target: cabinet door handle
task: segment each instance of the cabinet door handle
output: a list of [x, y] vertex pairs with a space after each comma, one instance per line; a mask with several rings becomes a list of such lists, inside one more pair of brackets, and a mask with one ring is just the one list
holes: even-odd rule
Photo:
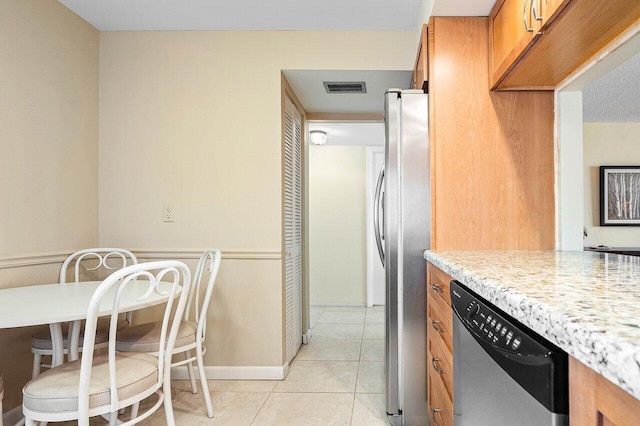
[[440, 422], [437, 421], [436, 416], [438, 413], [441, 418], [441, 414], [440, 414], [442, 410], [438, 408], [433, 408], [432, 411], [432, 415], [434, 423], [434, 425], [432, 426], [440, 426]]
[[432, 360], [432, 366], [437, 373], [441, 375], [445, 374], [446, 373], [445, 370], [441, 369], [437, 364], [440, 360], [439, 358], [435, 357], [433, 357]]
[[441, 321], [437, 320], [432, 320], [432, 327], [439, 333], [444, 333], [445, 331], [446, 330], [439, 325], [440, 323], [441, 325]]
[[[530, 26], [529, 28], [529, 23], [527, 17], [527, 6], [528, 0], [524, 0], [523, 9], [523, 16], [524, 24], [526, 32], [533, 32], [533, 30]], [[536, 0], [531, 0], [534, 1]]]
[[432, 284], [431, 287], [435, 292], [439, 293], [443, 293], [443, 289], [439, 286], [436, 284]]
[[538, 15], [538, 9], [537, 4], [539, 0], [532, 0], [532, 8], [531, 6], [532, 14], [533, 18], [537, 21], [542, 21], [543, 19], [543, 17]]

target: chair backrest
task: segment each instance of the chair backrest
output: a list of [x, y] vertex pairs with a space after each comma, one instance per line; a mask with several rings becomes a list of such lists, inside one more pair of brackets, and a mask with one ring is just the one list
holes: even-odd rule
[[[113, 273], [100, 284], [93, 295], [88, 308], [83, 345], [83, 353], [81, 361], [78, 408], [78, 417], [79, 425], [88, 425], [89, 411], [89, 387], [93, 360], [95, 337], [100, 308], [112, 307], [108, 349], [109, 375], [111, 402], [111, 412], [118, 411], [119, 405], [116, 378], [116, 337], [118, 326], [118, 314], [127, 307], [121, 306], [123, 300], [139, 304], [151, 304], [155, 298], [167, 299], [163, 318], [160, 338], [158, 344], [158, 379], [154, 391], [162, 386], [165, 381], [169, 384], [170, 374], [171, 354], [175, 345], [176, 338], [191, 286], [191, 276], [189, 268], [182, 262], [172, 260], [144, 263], [128, 266]], [[179, 300], [175, 300], [179, 293]]]
[[[184, 316], [185, 321], [197, 321], [197, 332], [196, 337], [201, 345], [204, 341], [206, 332], [206, 318], [221, 260], [221, 251], [217, 249], [211, 249], [204, 252], [201, 256], [194, 272], [192, 284]], [[203, 296], [201, 290], [203, 279], [208, 273], [208, 277], [206, 286]]]
[[[69, 267], [73, 266], [73, 277], [72, 282], [89, 281], [83, 278], [82, 273], [92, 273], [97, 274], [107, 272], [110, 274], [114, 271], [138, 263], [136, 256], [131, 252], [125, 249], [117, 248], [90, 248], [77, 251], [71, 254], [63, 263], [60, 273], [60, 283], [67, 283]], [[105, 277], [98, 276], [92, 280], [98, 280]]]

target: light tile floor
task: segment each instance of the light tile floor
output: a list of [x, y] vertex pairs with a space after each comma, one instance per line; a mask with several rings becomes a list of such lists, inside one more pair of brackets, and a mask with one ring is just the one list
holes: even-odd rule
[[[384, 400], [384, 307], [320, 307], [312, 306], [311, 311], [312, 337], [308, 345], [303, 345], [291, 365], [287, 378], [283, 381], [240, 381], [208, 380], [215, 413], [214, 419], [208, 419], [201, 394], [191, 394], [188, 381], [174, 381], [172, 385], [175, 417], [177, 425], [279, 425], [343, 425], [364, 426], [387, 425]], [[140, 425], [165, 425], [164, 414], [162, 408]], [[100, 419], [91, 421], [93, 426], [107, 424]], [[153, 401], [141, 405], [141, 410]]]

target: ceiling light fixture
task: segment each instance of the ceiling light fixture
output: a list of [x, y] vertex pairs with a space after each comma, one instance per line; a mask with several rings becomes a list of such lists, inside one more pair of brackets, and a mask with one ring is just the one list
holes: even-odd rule
[[310, 140], [313, 144], [318, 145], [322, 145], [326, 143], [327, 141], [327, 134], [325, 131], [317, 130], [313, 130], [309, 132], [310, 136]]

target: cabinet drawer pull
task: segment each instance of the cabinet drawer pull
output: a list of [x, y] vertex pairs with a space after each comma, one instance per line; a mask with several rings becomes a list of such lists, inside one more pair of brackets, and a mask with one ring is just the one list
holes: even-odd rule
[[445, 374], [445, 370], [441, 369], [437, 364], [440, 360], [439, 358], [435, 357], [433, 357], [432, 360], [432, 366], [437, 373], [441, 375]]
[[444, 333], [445, 331], [446, 330], [439, 325], [440, 323], [441, 325], [441, 321], [437, 320], [432, 320], [432, 327], [439, 333]]
[[443, 293], [443, 289], [439, 286], [436, 284], [431, 284], [431, 287], [435, 292], [439, 293]]
[[538, 15], [538, 11], [537, 4], [539, 0], [532, 0], [532, 7], [531, 7], [533, 18], [537, 21], [542, 21], [543, 19], [543, 17]]
[[432, 426], [440, 426], [440, 422], [437, 421], [436, 416], [438, 413], [441, 418], [441, 414], [440, 414], [442, 410], [438, 408], [433, 408], [432, 411], [432, 415], [434, 423], [434, 425]]
[[[533, 32], [533, 28], [529, 27], [527, 16], [527, 4], [528, 0], [524, 0], [523, 9], [523, 14], [524, 24], [526, 32]], [[534, 1], [536, 0], [531, 0]]]

